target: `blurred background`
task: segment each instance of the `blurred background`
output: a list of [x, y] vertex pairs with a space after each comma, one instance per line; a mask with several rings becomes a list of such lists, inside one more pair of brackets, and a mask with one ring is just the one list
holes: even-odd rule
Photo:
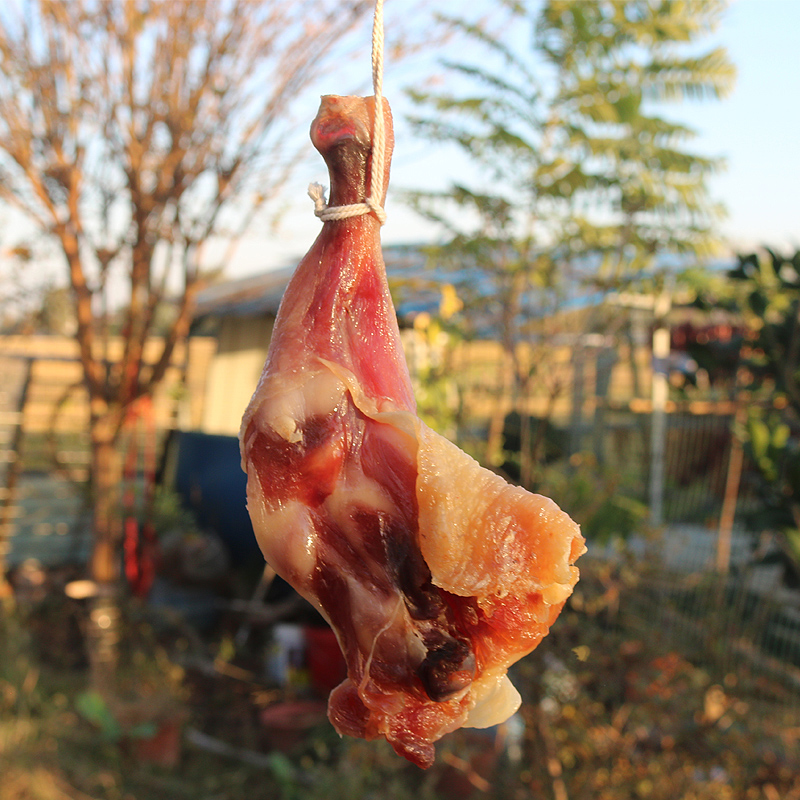
[[437, 764], [423, 774], [379, 742], [340, 740], [325, 718], [325, 698], [345, 669], [330, 629], [264, 563], [247, 516], [237, 437], [241, 416], [262, 370], [277, 309], [291, 272], [320, 229], [305, 187], [326, 173], [307, 136], [322, 94], [369, 94], [372, 3], [355, 0], [7, 0], [0, 13], [0, 799], [113, 798], [626, 798], [800, 798], [800, 160], [794, 134], [798, 127], [800, 5], [792, 0], [511, 0], [386, 2], [386, 95], [394, 112], [396, 144], [383, 238], [387, 270], [421, 417], [489, 468], [554, 500], [581, 524], [590, 551], [580, 561], [582, 580], [547, 639], [513, 670], [524, 704], [507, 724], [487, 731], [461, 730], [439, 742]]

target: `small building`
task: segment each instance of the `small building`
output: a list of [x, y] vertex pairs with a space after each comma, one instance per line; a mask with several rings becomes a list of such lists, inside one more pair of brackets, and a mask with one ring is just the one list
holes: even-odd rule
[[[217, 350], [208, 367], [201, 420], [196, 429], [207, 434], [237, 436], [242, 415], [258, 382], [266, 359], [273, 328], [281, 299], [296, 266], [291, 266], [240, 279], [228, 281], [207, 288], [199, 294], [192, 330], [192, 336], [209, 336], [216, 339]], [[416, 315], [437, 310], [440, 299], [440, 292], [435, 281], [422, 276], [420, 263], [425, 261], [419, 247], [403, 245], [385, 248], [384, 253], [390, 275], [403, 275], [402, 282], [408, 296], [399, 303], [399, 315], [409, 329], [403, 340], [413, 373], [416, 359], [426, 357], [415, 344], [410, 325]]]
[[192, 331], [193, 335], [214, 336], [217, 342], [217, 350], [208, 367], [204, 395], [205, 399], [199, 430], [209, 434], [237, 435], [241, 418], [260, 376], [265, 361], [274, 324], [280, 302], [293, 270], [287, 267], [239, 280], [223, 282], [205, 290], [199, 295]]

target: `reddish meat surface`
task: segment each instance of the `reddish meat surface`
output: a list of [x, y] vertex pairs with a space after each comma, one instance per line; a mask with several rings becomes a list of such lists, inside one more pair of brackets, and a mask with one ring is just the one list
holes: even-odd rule
[[[414, 399], [381, 255], [378, 220], [371, 214], [326, 223], [288, 286], [277, 319], [264, 372], [241, 424], [242, 464], [248, 475], [248, 506], [260, 546], [268, 562], [327, 618], [336, 633], [348, 666], [348, 678], [330, 694], [329, 716], [338, 732], [365, 738], [385, 737], [402, 756], [425, 768], [434, 761], [434, 741], [462, 725], [485, 727], [504, 721], [518, 708], [519, 697], [506, 675], [508, 666], [532, 650], [546, 634], [579, 577], [574, 561], [585, 549], [577, 526], [552, 501], [509, 485], [427, 427], [416, 416]], [[328, 163], [331, 181], [330, 206], [362, 202], [368, 194], [373, 98], [325, 97], [311, 130], [312, 141]], [[391, 116], [386, 108], [387, 150], [392, 149]]]

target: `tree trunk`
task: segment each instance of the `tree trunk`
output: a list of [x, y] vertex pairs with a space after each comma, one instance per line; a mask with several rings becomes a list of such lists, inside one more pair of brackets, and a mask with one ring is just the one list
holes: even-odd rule
[[[534, 468], [535, 458], [532, 431], [532, 423], [530, 411], [524, 403], [520, 403], [520, 477], [519, 482], [521, 486], [530, 489]], [[538, 422], [537, 436], [544, 424], [544, 419]], [[525, 385], [524, 395], [527, 399], [527, 381]]]
[[506, 417], [512, 407], [514, 380], [513, 354], [504, 348], [502, 358], [499, 368], [499, 390], [493, 413], [490, 422], [486, 446], [486, 461], [489, 466], [496, 467], [503, 463], [503, 434]]
[[518, 401], [518, 385], [520, 373], [516, 343], [515, 330], [516, 321], [520, 313], [520, 297], [525, 285], [524, 273], [518, 273], [511, 278], [511, 285], [502, 293], [501, 298], [503, 311], [500, 323], [502, 354], [502, 360], [499, 366], [499, 379], [500, 391], [490, 422], [487, 440], [486, 457], [487, 464], [492, 467], [499, 467], [504, 462], [503, 445], [503, 432], [507, 415]]
[[92, 577], [97, 587], [97, 593], [93, 600], [88, 624], [87, 639], [93, 689], [104, 692], [112, 689], [118, 658], [119, 626], [119, 609], [118, 600], [121, 551], [121, 520], [119, 512], [119, 488], [121, 481], [121, 464], [116, 445], [120, 414], [93, 399], [90, 436], [91, 442], [91, 467], [94, 543], [90, 566]]
[[536, 468], [545, 463], [546, 453], [546, 439], [547, 429], [553, 416], [555, 403], [560, 394], [558, 390], [550, 389], [544, 415], [538, 422], [535, 437], [531, 435], [530, 417], [526, 416], [528, 423], [527, 437], [525, 444], [527, 450], [523, 451], [521, 477], [520, 484], [534, 492], [537, 481], [541, 480], [541, 470]]

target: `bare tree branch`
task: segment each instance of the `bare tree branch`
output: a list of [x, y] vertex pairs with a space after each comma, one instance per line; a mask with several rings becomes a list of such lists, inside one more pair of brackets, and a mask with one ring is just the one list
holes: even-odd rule
[[[198, 243], [217, 233], [223, 211], [244, 200], [242, 217], [248, 220], [246, 193], [262, 178], [253, 207], [286, 179], [295, 160], [287, 122], [292, 103], [343, 46], [343, 39], [370, 11], [367, 0], [344, 3], [327, 0], [235, 0], [229, 3], [169, 0], [154, 5], [143, 0], [70, 0], [17, 0], [0, 9], [0, 199], [19, 208], [44, 232], [55, 237], [64, 256], [77, 314], [81, 358], [89, 393], [109, 405], [125, 406], [164, 370], [144, 364], [144, 348], [158, 310], [178, 280], [184, 293], [164, 342], [164, 354], [172, 352], [186, 329], [198, 266], [194, 261]], [[123, 358], [113, 369], [107, 365], [108, 287], [113, 265], [124, 268], [128, 297]], [[142, 383], [143, 369], [150, 377]]]
[[[77, 323], [77, 340], [90, 407], [91, 473], [94, 502], [95, 547], [91, 564], [96, 581], [111, 584], [118, 574], [119, 525], [115, 507], [120, 471], [115, 448], [126, 413], [136, 399], [153, 393], [187, 336], [196, 293], [202, 279], [202, 243], [232, 230], [241, 232], [259, 207], [282, 186], [298, 159], [291, 110], [297, 99], [326, 68], [356, 49], [368, 59], [370, 0], [148, 0], [6, 0], [0, 4], [0, 201], [21, 210], [62, 255]], [[120, 324], [124, 333], [123, 356], [111, 359], [110, 334]], [[163, 345], [154, 358], [145, 350], [158, 323]], [[123, 286], [127, 305], [116, 309], [111, 298]]]

